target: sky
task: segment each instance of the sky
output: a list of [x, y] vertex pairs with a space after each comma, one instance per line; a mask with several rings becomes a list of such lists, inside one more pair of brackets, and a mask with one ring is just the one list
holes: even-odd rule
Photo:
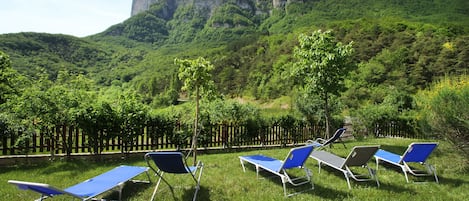
[[102, 32], [111, 26], [122, 22], [130, 17], [132, 0], [0, 0], [0, 34], [24, 32], [35, 32], [72, 35], [79, 37], [83, 37]]

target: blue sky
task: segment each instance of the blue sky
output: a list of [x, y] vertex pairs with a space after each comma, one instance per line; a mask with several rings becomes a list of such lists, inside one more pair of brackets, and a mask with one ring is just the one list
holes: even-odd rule
[[59, 33], [82, 37], [102, 32], [111, 26], [122, 22], [130, 17], [132, 0], [0, 0], [0, 34], [9, 33], [28, 32]]

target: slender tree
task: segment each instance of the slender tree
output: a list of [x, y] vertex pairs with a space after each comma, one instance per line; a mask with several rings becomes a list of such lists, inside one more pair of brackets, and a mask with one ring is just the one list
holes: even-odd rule
[[300, 34], [298, 38], [299, 42], [299, 46], [295, 47], [294, 52], [294, 57], [298, 60], [293, 64], [291, 75], [295, 77], [299, 81], [303, 91], [307, 97], [318, 96], [322, 103], [324, 112], [326, 127], [326, 136], [329, 137], [330, 133], [330, 125], [331, 117], [329, 109], [330, 107], [330, 99], [332, 95], [338, 95], [341, 91], [345, 90], [344, 78], [355, 66], [352, 60], [353, 48], [351, 43], [344, 45], [336, 40], [331, 31], [325, 31], [317, 30], [310, 35]]
[[208, 61], [202, 57], [200, 57], [194, 60], [184, 59], [175, 59], [175, 63], [179, 65], [179, 72], [178, 77], [182, 80], [184, 84], [182, 88], [184, 90], [193, 92], [195, 96], [196, 106], [195, 118], [194, 123], [194, 131], [192, 147], [193, 151], [194, 161], [194, 166], [197, 160], [197, 144], [199, 117], [200, 109], [199, 105], [201, 94], [207, 94], [212, 92], [213, 84], [212, 76], [211, 72], [215, 67]]

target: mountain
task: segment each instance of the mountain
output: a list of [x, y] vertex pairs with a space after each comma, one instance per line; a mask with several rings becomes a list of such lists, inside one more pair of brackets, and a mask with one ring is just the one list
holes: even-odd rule
[[465, 0], [347, 0], [288, 0], [156, 0], [140, 1], [134, 0], [132, 10], [133, 16], [124, 22], [112, 26], [100, 33], [86, 38], [76, 38], [71, 36], [35, 33], [25, 33], [0, 35], [0, 49], [11, 56], [14, 68], [25, 74], [34, 75], [38, 66], [45, 69], [53, 76], [59, 70], [67, 70], [86, 74], [104, 87], [116, 83], [125, 83], [147, 97], [149, 102], [167, 91], [174, 79], [177, 67], [173, 62], [174, 58], [185, 58], [206, 57], [216, 66], [214, 78], [221, 93], [231, 96], [250, 96], [261, 99], [269, 99], [284, 95], [290, 95], [294, 83], [283, 76], [285, 69], [292, 60], [292, 51], [297, 42], [297, 34], [310, 32], [317, 29], [331, 29], [338, 39], [343, 42], [354, 41], [355, 57], [359, 67], [351, 76], [352, 83], [357, 83], [346, 93], [352, 99], [372, 99], [373, 93], [362, 89], [395, 85], [400, 89], [410, 93], [447, 74], [461, 74], [467, 71], [469, 63], [469, 2]]
[[[253, 1], [245, 0], [232, 1], [212, 0], [172, 0], [173, 5], [186, 5], [190, 4], [196, 7], [206, 9], [211, 11], [212, 10], [227, 2], [233, 3], [241, 7], [252, 6]], [[139, 13], [149, 10], [152, 5], [163, 2], [161, 0], [133, 0], [132, 3], [131, 17]], [[303, 2], [300, 0], [270, 0], [270, 2], [267, 0], [261, 1], [263, 0], [258, 0], [254, 2], [259, 5], [266, 5], [270, 4], [274, 8], [280, 8], [284, 7], [288, 3], [297, 2]]]

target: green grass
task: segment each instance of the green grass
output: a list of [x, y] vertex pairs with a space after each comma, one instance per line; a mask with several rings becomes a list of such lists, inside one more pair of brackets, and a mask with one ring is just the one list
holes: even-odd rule
[[[261, 174], [261, 179], [256, 179], [255, 168], [247, 166], [247, 171], [243, 172], [238, 157], [239, 155], [262, 154], [281, 159], [287, 154], [289, 148], [283, 148], [255, 150], [246, 150], [242, 152], [200, 153], [197, 157], [205, 163], [198, 200], [243, 200], [247, 201], [274, 200], [412, 200], [462, 200], [469, 197], [469, 177], [467, 170], [467, 163], [462, 156], [456, 153], [447, 142], [440, 142], [439, 146], [427, 162], [436, 165], [441, 184], [436, 184], [431, 177], [427, 178], [422, 178], [409, 177], [413, 181], [421, 181], [417, 183], [406, 183], [404, 175], [392, 167], [380, 165], [378, 175], [381, 185], [379, 189], [374, 182], [358, 182], [352, 181], [352, 190], [348, 189], [346, 181], [340, 172], [324, 167], [319, 175], [317, 164], [313, 159], [308, 160], [306, 166], [312, 170], [315, 189], [289, 198], [284, 198], [282, 186], [279, 177], [271, 177], [267, 174]], [[0, 200], [33, 200], [38, 198], [38, 194], [28, 191], [17, 190], [15, 186], [7, 184], [7, 180], [12, 179], [47, 183], [60, 188], [67, 187], [111, 169], [119, 164], [146, 166], [142, 158], [102, 162], [77, 161], [69, 162], [57, 161], [36, 165], [26, 166], [4, 167], [0, 168]], [[379, 144], [382, 148], [400, 153], [404, 151], [409, 143], [422, 140], [408, 139], [369, 139], [362, 141], [351, 141], [346, 143], [347, 149], [338, 143], [329, 151], [345, 157], [353, 146]], [[182, 187], [176, 188], [173, 196], [167, 186], [163, 184], [157, 194], [157, 200], [190, 200], [194, 191], [189, 177], [166, 174], [170, 182]], [[123, 190], [123, 200], [149, 200], [153, 190], [154, 184], [136, 184], [128, 183]], [[110, 193], [103, 196], [108, 199], [117, 199], [118, 193]], [[287, 186], [287, 191], [292, 192], [306, 187], [297, 187]], [[49, 200], [71, 200], [71, 197], [59, 196]], [[375, 164], [370, 162], [370, 167], [375, 168]], [[137, 179], [145, 179], [144, 175]], [[157, 179], [152, 176], [153, 182]]]

